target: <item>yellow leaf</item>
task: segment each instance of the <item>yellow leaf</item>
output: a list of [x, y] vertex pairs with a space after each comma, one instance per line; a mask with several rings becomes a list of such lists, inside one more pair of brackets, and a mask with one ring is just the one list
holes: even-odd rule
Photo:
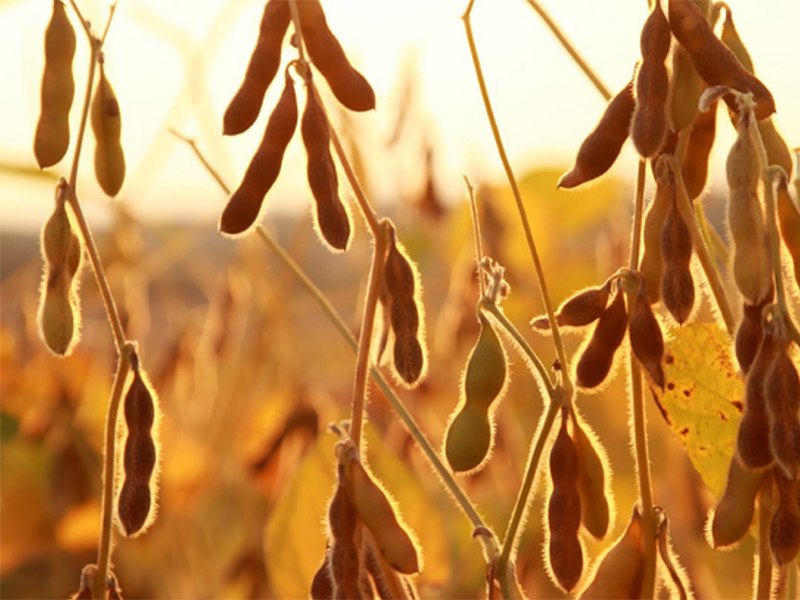
[[667, 423], [685, 447], [693, 464], [715, 497], [719, 498], [724, 490], [728, 466], [734, 453], [744, 394], [744, 385], [732, 360], [729, 335], [716, 324], [704, 323], [686, 325], [672, 331], [665, 355], [664, 367], [667, 384], [663, 392], [656, 389], [654, 393]]
[[334, 490], [336, 464], [333, 452], [335, 436], [323, 434], [319, 436], [315, 445], [309, 450], [290, 483], [272, 511], [266, 525], [264, 540], [264, 551], [266, 566], [272, 587], [278, 598], [308, 598], [313, 577], [322, 562], [325, 546], [324, 520], [329, 500]]

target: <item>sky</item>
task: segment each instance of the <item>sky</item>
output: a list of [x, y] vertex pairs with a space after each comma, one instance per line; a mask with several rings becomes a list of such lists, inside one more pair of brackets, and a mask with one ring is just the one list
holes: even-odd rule
[[[107, 74], [119, 98], [128, 173], [119, 199], [144, 221], [216, 220], [226, 198], [184, 144], [168, 133], [171, 128], [196, 140], [225, 180], [236, 187], [260, 140], [268, 113], [264, 110], [251, 130], [237, 137], [221, 136], [221, 116], [240, 82], [257, 36], [263, 2], [254, 0], [120, 0], [105, 48]], [[368, 189], [377, 205], [393, 202], [421, 186], [422, 147], [433, 146], [436, 182], [450, 196], [458, 199], [464, 194], [463, 174], [475, 181], [502, 182], [504, 178], [479, 93], [461, 18], [467, 3], [461, 0], [331, 0], [323, 2], [330, 25], [350, 58], [371, 83], [377, 94], [377, 110], [346, 116], [367, 159]], [[539, 166], [569, 167], [577, 149], [603, 112], [605, 101], [559, 45], [526, 0], [477, 0], [472, 14], [473, 29], [490, 94], [511, 162], [518, 174]], [[35, 168], [31, 143], [39, 111], [39, 92], [43, 62], [43, 34], [51, 12], [51, 0], [0, 0], [0, 163], [16, 171]], [[777, 123], [790, 145], [800, 146], [800, 81], [795, 44], [800, 15], [798, 0], [730, 1], [738, 28], [753, 57], [757, 73], [774, 94], [778, 108]], [[545, 6], [613, 92], [624, 86], [639, 55], [639, 31], [648, 11], [646, 0], [544, 0]], [[38, 229], [52, 209], [53, 179], [18, 175], [0, 172], [0, 230]], [[268, 197], [268, 211], [306, 210], [309, 200], [302, 148], [298, 135], [289, 147], [281, 176]], [[78, 191], [90, 219], [102, 223], [112, 211], [92, 175], [94, 145], [89, 134], [82, 156]], [[71, 115], [73, 138], [68, 156], [49, 172], [57, 176], [68, 172], [86, 79], [88, 52], [85, 38], [74, 19], [79, 46], [75, 58], [76, 96]], [[413, 126], [395, 149], [386, 148], [396, 117], [402, 78], [414, 72]], [[108, 13], [108, 3], [97, 0], [77, 0], [85, 16], [100, 29]], [[714, 172], [724, 174], [725, 147], [732, 141], [732, 130], [720, 118]], [[634, 177], [636, 157], [629, 143], [611, 173], [630, 180]], [[272, 84], [264, 106], [273, 106], [282, 86]]]

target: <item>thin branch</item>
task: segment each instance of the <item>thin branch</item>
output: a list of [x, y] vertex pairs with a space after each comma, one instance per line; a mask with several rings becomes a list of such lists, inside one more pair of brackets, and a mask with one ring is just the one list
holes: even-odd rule
[[465, 174], [464, 180], [467, 187], [469, 198], [469, 204], [472, 218], [477, 274], [479, 289], [479, 294], [481, 298], [484, 296], [484, 281], [482, 269], [483, 261], [482, 241], [480, 225], [480, 219], [475, 194], [475, 189]]

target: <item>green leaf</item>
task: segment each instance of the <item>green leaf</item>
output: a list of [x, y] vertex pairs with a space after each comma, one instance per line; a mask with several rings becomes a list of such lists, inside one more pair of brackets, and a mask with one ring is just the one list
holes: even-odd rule
[[654, 389], [653, 393], [667, 423], [685, 447], [693, 464], [715, 497], [719, 498], [724, 490], [729, 463], [735, 451], [736, 439], [744, 398], [744, 384], [732, 360], [729, 334], [717, 324], [704, 323], [687, 325], [672, 330], [665, 354], [664, 367], [667, 384], [664, 391]]

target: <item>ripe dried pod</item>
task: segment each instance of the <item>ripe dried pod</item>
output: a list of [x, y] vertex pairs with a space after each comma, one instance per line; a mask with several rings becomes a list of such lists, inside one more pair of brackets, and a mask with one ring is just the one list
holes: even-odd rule
[[83, 253], [80, 240], [73, 230], [64, 199], [61, 185], [67, 185], [63, 181], [58, 187], [54, 211], [43, 227], [40, 246], [45, 264], [41, 289], [41, 297], [38, 315], [38, 321], [41, 337], [48, 349], [58, 356], [67, 356], [77, 343], [80, 326], [80, 301], [77, 290], [78, 278]]
[[285, 0], [268, 0], [265, 5], [260, 27], [259, 37], [250, 59], [243, 81], [227, 108], [223, 118], [223, 135], [237, 135], [249, 129], [258, 117], [266, 91], [276, 74], [281, 63], [281, 47], [291, 18], [289, 2]]
[[394, 335], [393, 364], [398, 380], [406, 386], [413, 387], [423, 378], [426, 366], [426, 357], [423, 326], [421, 317], [424, 313], [419, 292], [419, 286], [413, 263], [397, 240], [393, 239], [388, 252], [384, 270], [384, 281], [387, 291], [391, 298], [390, 307], [390, 319]]
[[574, 426], [573, 430], [576, 448], [578, 454], [579, 466], [577, 485], [581, 507], [581, 522], [585, 529], [593, 536], [598, 539], [604, 538], [607, 533], [611, 517], [611, 508], [606, 488], [605, 462], [601, 455], [605, 453], [597, 439], [589, 436], [577, 422], [573, 420]]
[[394, 570], [404, 574], [412, 574], [421, 571], [421, 562], [416, 546], [408, 532], [407, 527], [400, 523], [392, 503], [385, 492], [374, 480], [358, 460], [353, 460], [350, 464], [350, 475], [352, 483], [352, 498], [358, 516], [372, 534], [383, 557]]
[[775, 475], [776, 486], [778, 491], [778, 506], [774, 513], [770, 524], [769, 543], [774, 560], [780, 567], [794, 560], [800, 550], [800, 506], [798, 506], [798, 493], [800, 486], [799, 480], [786, 478], [780, 471], [776, 470]]
[[788, 351], [788, 341], [778, 340], [776, 350], [763, 379], [763, 393], [765, 398], [770, 427], [770, 446], [777, 465], [781, 468], [787, 477], [793, 479], [797, 477], [800, 466], [800, 421], [798, 414], [800, 407], [800, 378]]
[[[773, 97], [764, 84], [744, 68], [730, 49], [715, 36], [711, 27], [702, 12], [694, 3], [681, 0], [669, 0], [668, 10], [670, 26], [675, 37], [691, 56], [697, 71], [709, 86], [724, 85], [742, 92], [752, 92], [756, 104], [755, 113], [759, 120], [764, 119], [776, 111]], [[730, 107], [733, 101], [726, 98]]]
[[222, 214], [219, 227], [221, 232], [229, 234], [239, 234], [249, 229], [257, 219], [266, 195], [276, 180], [280, 170], [285, 151], [295, 131], [298, 115], [296, 96], [293, 82], [287, 71], [284, 90], [267, 124], [263, 138], [245, 173], [243, 180], [231, 197]]
[[689, 200], [694, 200], [702, 193], [707, 181], [709, 157], [714, 143], [716, 131], [717, 101], [710, 105], [706, 111], [698, 111], [691, 128], [684, 155], [682, 170], [682, 174]]
[[634, 508], [631, 519], [625, 532], [606, 552], [598, 561], [598, 565], [589, 584], [580, 595], [581, 600], [604, 600], [610, 598], [641, 598], [642, 586], [644, 574], [645, 553], [643, 523], [638, 509]]
[[672, 131], [682, 131], [691, 125], [696, 118], [698, 102], [704, 86], [700, 77], [695, 68], [690, 55], [681, 45], [674, 45], [672, 53], [672, 76], [670, 80], [670, 88], [668, 100], [668, 105]]
[[121, 118], [119, 104], [115, 93], [106, 76], [102, 60], [101, 59], [99, 80], [92, 100], [91, 111], [92, 129], [96, 140], [95, 157], [95, 173], [99, 185], [108, 196], [116, 196], [123, 184], [126, 170], [124, 154], [120, 141], [121, 129]]
[[53, 0], [53, 11], [45, 33], [45, 62], [41, 90], [41, 109], [34, 140], [34, 154], [41, 169], [54, 165], [62, 159], [68, 149], [70, 136], [69, 125], [69, 115], [74, 95], [74, 80], [72, 70], [72, 63], [76, 46], [75, 33], [65, 9], [65, 4], [60, 0]]
[[570, 189], [601, 176], [612, 166], [619, 154], [628, 135], [629, 128], [635, 105], [632, 80], [609, 102], [599, 122], [593, 131], [589, 134], [580, 147], [574, 164], [571, 170], [560, 178], [558, 184], [559, 188]]
[[461, 386], [461, 400], [447, 429], [445, 444], [445, 455], [451, 468], [456, 472], [475, 471], [482, 467], [486, 460], [492, 445], [493, 429], [491, 422], [490, 409], [493, 403], [502, 396], [507, 378], [507, 358], [499, 338], [492, 324], [483, 314], [479, 312], [480, 331], [479, 338], [471, 352]]
[[646, 285], [642, 282], [631, 310], [629, 325], [629, 337], [634, 354], [655, 384], [663, 390], [665, 383], [665, 378], [661, 362], [664, 354], [664, 346], [660, 323], [654, 315], [647, 298]]
[[794, 203], [789, 192], [787, 181], [784, 177], [780, 177], [776, 190], [777, 194], [777, 211], [779, 219], [781, 237], [791, 257], [794, 269], [793, 270], [796, 285], [800, 286], [800, 211]]
[[628, 323], [627, 315], [622, 291], [618, 289], [615, 296], [600, 318], [588, 343], [583, 350], [576, 368], [576, 383], [583, 388], [594, 388], [601, 384], [605, 379], [611, 368], [616, 350], [621, 344], [624, 338]]
[[707, 530], [709, 542], [714, 548], [725, 547], [736, 543], [743, 538], [750, 528], [754, 517], [756, 497], [764, 479], [769, 474], [763, 470], [755, 470], [743, 467], [738, 456], [733, 456], [730, 463], [725, 491], [710, 515]]
[[727, 216], [732, 239], [735, 245], [733, 261], [734, 278], [738, 288], [747, 302], [757, 304], [762, 300], [772, 286], [768, 247], [765, 242], [763, 214], [758, 194], [759, 174], [757, 155], [748, 128], [754, 126], [746, 113], [738, 124], [738, 136], [728, 155], [726, 168], [729, 191]]
[[325, 78], [337, 99], [347, 108], [354, 111], [368, 111], [375, 108], [375, 94], [368, 81], [349, 62], [338, 40], [328, 27], [322, 7], [318, 0], [306, 0], [297, 4], [305, 46], [315, 66]]
[[694, 304], [695, 295], [694, 284], [690, 268], [690, 264], [692, 252], [692, 242], [690, 232], [682, 214], [678, 208], [676, 200], [673, 196], [673, 202], [663, 226], [661, 238], [662, 253], [665, 267], [662, 283], [662, 297], [665, 305], [675, 320], [681, 324], [689, 318]]
[[[607, 305], [611, 287], [611, 282], [607, 281], [603, 286], [585, 289], [575, 294], [566, 300], [559, 306], [555, 316], [557, 324], [561, 327], [579, 327], [587, 325], [600, 318]], [[547, 317], [540, 317], [531, 321], [532, 327], [542, 330], [550, 330], [550, 324]]]
[[550, 570], [558, 585], [566, 591], [573, 589], [580, 578], [583, 567], [583, 553], [578, 534], [581, 521], [581, 501], [578, 489], [578, 482], [580, 466], [578, 451], [575, 443], [567, 431], [567, 418], [569, 413], [565, 410], [562, 414], [561, 427], [551, 450], [549, 463], [552, 491], [548, 505], [548, 522], [549, 534], [548, 555]]
[[338, 178], [330, 150], [330, 131], [327, 117], [312, 87], [308, 87], [306, 104], [303, 114], [301, 126], [302, 136], [308, 159], [307, 168], [308, 181], [317, 206], [316, 217], [316, 224], [323, 239], [332, 249], [342, 251], [347, 249], [351, 235], [350, 216], [338, 193]]
[[117, 502], [117, 513], [119, 522], [125, 535], [132, 536], [142, 533], [154, 521], [157, 471], [158, 460], [157, 447], [154, 437], [158, 430], [156, 419], [157, 412], [155, 395], [138, 364], [138, 358], [134, 355], [132, 362], [133, 378], [128, 388], [124, 401], [124, 410], [127, 433], [123, 456], [124, 479]]
[[639, 271], [644, 280], [649, 302], [654, 303], [660, 299], [664, 265], [661, 240], [662, 232], [667, 216], [673, 205], [675, 196], [675, 186], [674, 173], [665, 167], [666, 162], [659, 159], [655, 168], [656, 182], [656, 192], [644, 217], [643, 236], [643, 252], [639, 267]]
[[736, 332], [735, 345], [735, 351], [737, 359], [743, 374], [747, 375], [759, 349], [763, 336], [763, 323], [762, 316], [764, 308], [772, 302], [774, 292], [772, 288], [759, 304], [753, 305], [743, 302], [743, 315]]
[[333, 600], [333, 583], [331, 577], [329, 562], [330, 560], [330, 542], [328, 542], [322, 564], [315, 574], [311, 586], [310, 595], [313, 600]]
[[769, 466], [773, 461], [773, 455], [770, 444], [770, 423], [764, 390], [764, 382], [769, 368], [772, 363], [778, 348], [778, 343], [771, 331], [766, 330], [746, 380], [744, 409], [740, 423], [737, 438], [737, 446], [739, 457], [746, 468], [755, 469]]
[[642, 61], [637, 70], [635, 79], [636, 103], [630, 127], [630, 136], [639, 154], [646, 158], [652, 157], [660, 148], [667, 132], [666, 105], [669, 88], [669, 76], [664, 62], [669, 52], [671, 37], [669, 25], [659, 3], [655, 2], [641, 32], [640, 44]]
[[361, 571], [361, 560], [359, 550], [361, 539], [361, 527], [352, 497], [351, 483], [346, 474], [345, 466], [340, 464], [338, 468], [338, 484], [328, 508], [328, 523], [330, 546], [329, 556], [330, 568], [330, 576], [333, 582], [332, 598], [361, 598], [359, 583]]

